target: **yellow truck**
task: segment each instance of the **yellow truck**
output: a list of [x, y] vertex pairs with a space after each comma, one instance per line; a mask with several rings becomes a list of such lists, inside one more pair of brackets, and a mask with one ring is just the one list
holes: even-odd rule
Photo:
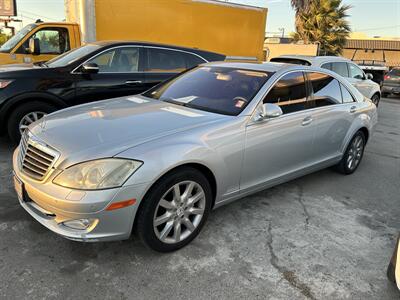
[[[197, 48], [220, 53], [226, 55], [228, 59], [253, 60], [264, 60], [263, 48], [265, 32], [267, 9], [257, 7], [210, 0], [78, 0], [65, 0], [66, 22], [52, 23], [38, 21], [23, 28], [0, 48], [0, 64], [27, 63], [45, 61], [86, 43], [98, 40], [128, 40], [145, 41]], [[35, 47], [29, 46], [35, 43]]]

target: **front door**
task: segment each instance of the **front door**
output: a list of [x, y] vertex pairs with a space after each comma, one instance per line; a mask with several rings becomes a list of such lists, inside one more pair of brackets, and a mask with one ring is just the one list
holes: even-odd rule
[[291, 72], [282, 77], [264, 99], [264, 103], [274, 103], [279, 105], [283, 111], [283, 115], [276, 118], [258, 122], [250, 121], [246, 129], [246, 141], [243, 168], [240, 189], [245, 192], [249, 188], [258, 186], [262, 186], [280, 179], [294, 172], [302, 169], [310, 165], [314, 162], [313, 149], [315, 130], [312, 111], [309, 106], [309, 101], [303, 72]]
[[123, 96], [138, 94], [142, 92], [146, 89], [144, 81], [143, 69], [141, 65], [142, 47], [128, 46], [120, 46], [122, 47], [113, 48], [98, 54], [86, 63], [96, 63], [100, 71], [96, 74], [87, 74], [80, 72], [79, 68], [75, 71], [76, 81], [76, 104]]

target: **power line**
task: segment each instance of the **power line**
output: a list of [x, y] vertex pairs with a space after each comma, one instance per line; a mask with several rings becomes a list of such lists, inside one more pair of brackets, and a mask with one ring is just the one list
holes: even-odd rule
[[357, 29], [357, 31], [370, 31], [384, 29], [388, 29], [400, 27], [400, 24], [396, 25], [383, 27], [370, 28], [364, 29]]
[[48, 19], [54, 21], [60, 21], [52, 18], [49, 18], [49, 17], [33, 13], [22, 10], [18, 10], [21, 12], [25, 14], [28, 14], [29, 15], [38, 17]]

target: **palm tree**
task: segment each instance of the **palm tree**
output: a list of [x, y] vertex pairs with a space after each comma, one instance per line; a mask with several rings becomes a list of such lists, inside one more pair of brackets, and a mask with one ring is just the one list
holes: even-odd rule
[[307, 8], [312, 0], [291, 0], [291, 6], [295, 9], [296, 13], [296, 14], [301, 11]]
[[309, 3], [308, 8], [300, 11], [296, 18], [296, 32], [292, 35], [295, 41], [301, 40], [307, 43], [319, 42], [320, 46], [320, 54], [327, 55], [340, 55], [351, 30], [348, 22], [346, 19], [348, 16], [347, 11], [352, 7], [348, 5], [342, 5], [342, 0], [314, 0]]

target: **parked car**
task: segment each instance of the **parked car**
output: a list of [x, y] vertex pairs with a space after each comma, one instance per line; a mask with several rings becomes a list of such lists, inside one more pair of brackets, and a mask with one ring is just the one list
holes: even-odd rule
[[194, 49], [140, 42], [113, 42], [108, 41], [92, 43], [82, 46], [45, 63], [14, 65], [0, 67], [0, 130], [6, 131], [13, 141], [18, 142], [22, 132], [33, 122], [41, 118], [46, 114], [65, 107], [98, 100], [140, 93], [165, 80], [199, 64], [210, 61], [225, 60], [225, 55]]
[[381, 96], [381, 92], [380, 85], [373, 81], [372, 82], [373, 76], [371, 73], [366, 73], [356, 64], [350, 60], [342, 57], [330, 56], [307, 56], [287, 55], [271, 58], [271, 62], [277, 62], [316, 66], [319, 67], [330, 70], [344, 77], [362, 93], [366, 97], [370, 99], [378, 107]]
[[400, 247], [399, 245], [400, 241], [400, 237], [398, 237], [396, 245], [391, 259], [388, 267], [387, 274], [388, 278], [397, 285], [397, 287], [400, 291]]
[[129, 238], [133, 227], [147, 246], [159, 251], [171, 251], [181, 248], [195, 238], [203, 226], [211, 209], [258, 191], [326, 167], [334, 166], [344, 174], [354, 173], [361, 161], [365, 146], [377, 121], [376, 107], [343, 78], [332, 72], [319, 68], [282, 64], [222, 63], [201, 65], [159, 85], [140, 95], [87, 104], [56, 112], [29, 126], [13, 156], [13, 163], [15, 186], [22, 207], [47, 228], [69, 239], [80, 241], [109, 241]]
[[382, 88], [382, 93], [383, 97], [387, 97], [392, 94], [399, 95], [400, 95], [400, 68], [393, 68], [388, 72], [384, 78], [384, 80]]

